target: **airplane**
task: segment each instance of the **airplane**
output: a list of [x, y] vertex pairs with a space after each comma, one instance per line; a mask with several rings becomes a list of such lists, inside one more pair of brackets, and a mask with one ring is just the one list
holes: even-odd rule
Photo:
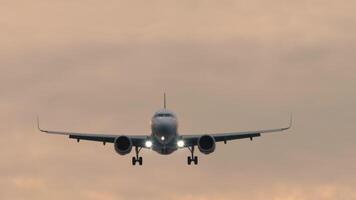
[[76, 139], [78, 143], [81, 140], [85, 140], [101, 142], [105, 145], [107, 143], [113, 143], [116, 152], [121, 155], [125, 155], [130, 153], [134, 146], [135, 155], [132, 159], [132, 165], [143, 164], [143, 158], [139, 154], [142, 149], [150, 149], [162, 155], [168, 155], [179, 149], [188, 148], [191, 155], [187, 157], [187, 164], [190, 165], [193, 163], [197, 166], [198, 162], [198, 157], [194, 155], [195, 147], [198, 147], [201, 153], [208, 154], [215, 152], [216, 142], [222, 142], [227, 143], [227, 141], [241, 139], [248, 139], [253, 140], [253, 138], [261, 136], [261, 134], [285, 131], [292, 127], [292, 116], [291, 114], [289, 126], [282, 128], [251, 131], [237, 132], [190, 135], [180, 135], [178, 132], [178, 124], [177, 117], [175, 113], [167, 109], [166, 104], [166, 94], [164, 94], [164, 104], [163, 108], [155, 112], [151, 120], [151, 135], [124, 135], [81, 133], [61, 131], [54, 131], [41, 129], [38, 116], [37, 119], [37, 126], [39, 131], [49, 134], [67, 135], [71, 139]]

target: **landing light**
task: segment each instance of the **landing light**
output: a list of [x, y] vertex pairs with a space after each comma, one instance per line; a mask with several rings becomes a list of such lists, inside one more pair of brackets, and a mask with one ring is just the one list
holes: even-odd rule
[[177, 142], [177, 146], [181, 148], [184, 147], [185, 144], [183, 140], [180, 140]]
[[151, 148], [152, 146], [152, 142], [149, 140], [145, 142], [145, 146], [148, 148]]
[[165, 139], [164, 135], [163, 137], [162, 135], [161, 140], [164, 141]]

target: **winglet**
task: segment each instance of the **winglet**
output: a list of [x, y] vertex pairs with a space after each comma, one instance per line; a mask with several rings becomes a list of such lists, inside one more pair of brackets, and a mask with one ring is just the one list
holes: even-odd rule
[[289, 129], [292, 127], [293, 123], [293, 113], [290, 114], [290, 119], [289, 126], [286, 128]]
[[293, 123], [293, 115], [291, 112], [290, 117], [289, 125], [287, 127], [280, 129], [281, 131], [288, 130], [292, 127]]
[[46, 131], [41, 129], [40, 126], [40, 122], [38, 114], [37, 117], [37, 129], [42, 132], [46, 132]]

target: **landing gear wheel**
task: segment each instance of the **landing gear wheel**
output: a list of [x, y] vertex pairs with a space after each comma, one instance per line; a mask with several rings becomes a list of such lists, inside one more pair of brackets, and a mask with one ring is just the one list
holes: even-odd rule
[[194, 164], [197, 165], [198, 163], [198, 157], [196, 155], [194, 158]]
[[192, 162], [190, 155], [188, 158], [187, 156], [187, 161], [188, 165], [191, 165], [191, 160]]
[[132, 157], [132, 165], [136, 165], [136, 158], [134, 157]]
[[143, 158], [141, 157], [139, 157], [138, 161], [140, 166], [141, 165], [143, 164]]

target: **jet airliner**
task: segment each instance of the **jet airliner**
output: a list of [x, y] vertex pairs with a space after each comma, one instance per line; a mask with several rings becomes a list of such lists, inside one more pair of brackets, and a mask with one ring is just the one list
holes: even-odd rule
[[40, 128], [39, 120], [37, 117], [37, 123], [38, 129], [42, 132], [50, 134], [66, 135], [72, 139], [76, 139], [78, 143], [81, 140], [85, 140], [101, 142], [105, 145], [107, 143], [113, 143], [116, 152], [121, 155], [129, 154], [134, 147], [135, 155], [132, 159], [132, 165], [143, 164], [143, 158], [139, 154], [142, 149], [151, 149], [156, 152], [163, 155], [168, 155], [179, 149], [188, 148], [191, 155], [187, 157], [187, 164], [190, 165], [193, 163], [197, 166], [198, 162], [198, 157], [193, 155], [197, 146], [202, 154], [209, 154], [215, 152], [216, 142], [222, 142], [227, 143], [227, 141], [247, 138], [248, 139], [253, 140], [253, 138], [258, 137], [265, 133], [280, 132], [290, 129], [292, 125], [292, 116], [290, 119], [289, 127], [252, 131], [206, 134], [186, 135], [180, 135], [178, 132], [178, 122], [175, 113], [166, 108], [166, 96], [164, 93], [164, 105], [163, 109], [156, 111], [151, 120], [151, 135], [122, 135], [83, 133], [45, 130]]

